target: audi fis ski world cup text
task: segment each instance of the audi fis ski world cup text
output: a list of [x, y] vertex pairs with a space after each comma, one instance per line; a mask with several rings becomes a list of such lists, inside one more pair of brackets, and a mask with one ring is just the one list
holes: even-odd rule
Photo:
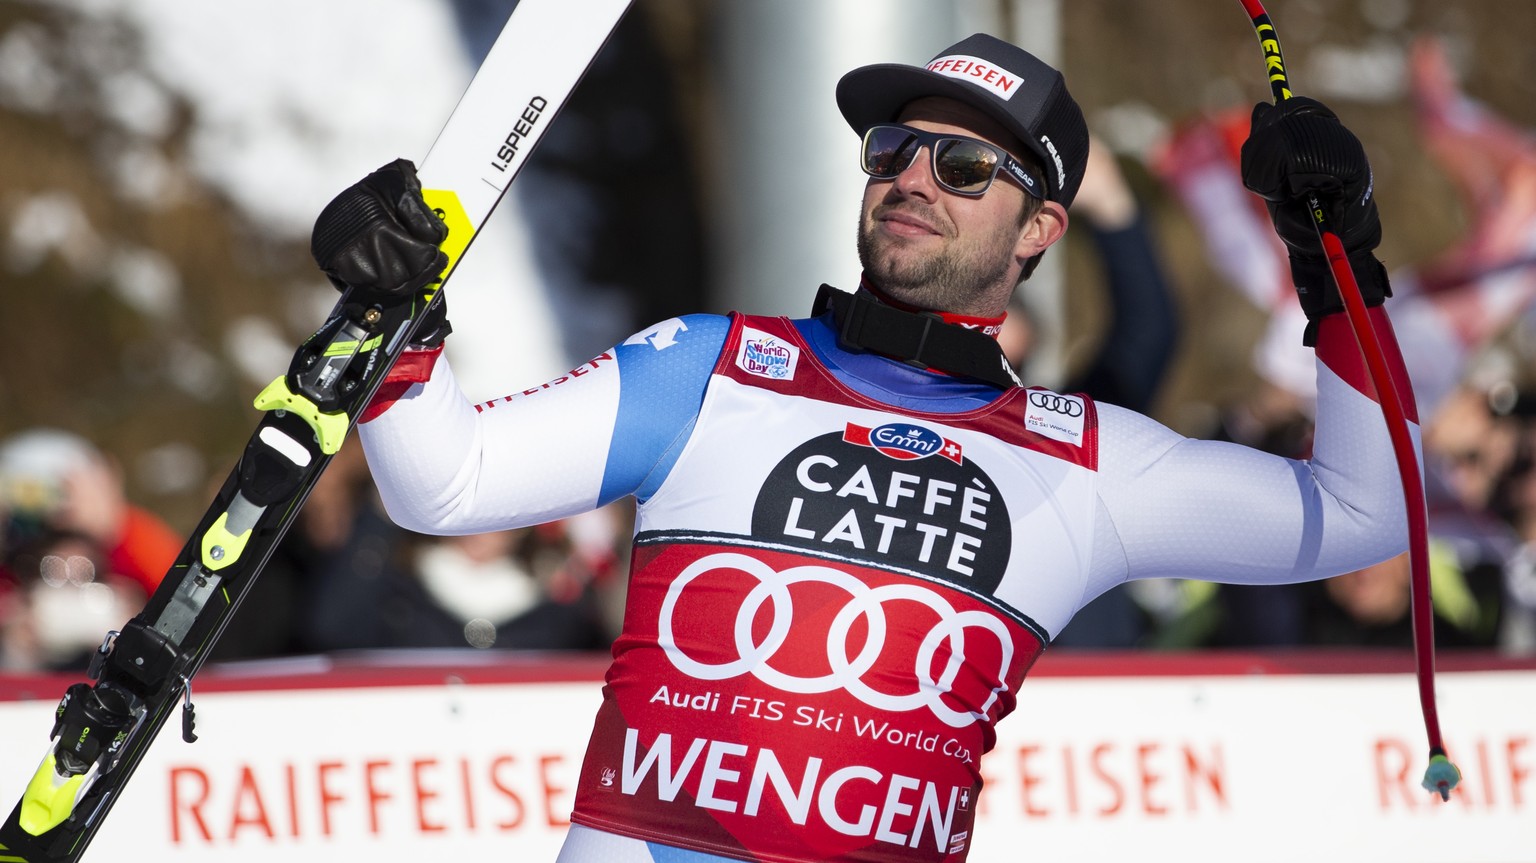
[[[956, 682], [967, 651], [996, 656], [995, 679], [1005, 679], [1014, 655], [1012, 639], [1002, 622], [988, 613], [958, 610], [936, 591], [924, 585], [901, 583], [873, 586], [830, 566], [804, 565], [780, 571], [747, 555], [719, 553], [701, 558], [681, 573], [670, 587], [658, 621], [659, 640], [672, 666], [695, 681], [728, 680], [750, 675], [780, 693], [810, 695], [841, 692], [875, 711], [902, 713], [925, 710], [950, 728], [964, 728], [987, 720], [1006, 687], [1001, 684], [957, 694]], [[738, 656], [729, 662], [710, 663], [693, 658], [679, 646], [673, 616], [687, 589], [699, 579], [717, 580], [729, 572], [753, 579], [738, 609], [731, 627]], [[829, 587], [848, 595], [826, 632], [824, 653], [830, 665], [825, 674], [805, 675], [775, 667], [774, 660], [794, 635], [807, 638], [805, 631], [795, 633], [793, 592], [796, 585]], [[841, 733], [846, 715], [808, 706], [792, 706], [783, 701], [739, 696], [723, 702], [718, 693], [672, 693], [663, 685], [650, 701], [687, 708], [774, 721], [790, 718], [792, 724]], [[934, 621], [911, 668], [884, 668], [886, 605], [913, 602], [928, 609]], [[961, 741], [903, 731], [884, 720], [875, 721], [851, 716], [851, 728], [857, 735], [953, 756], [965, 764], [973, 764], [973, 754]], [[912, 692], [894, 693], [878, 689], [865, 680], [907, 678], [912, 681]], [[934, 676], [930, 667], [938, 650], [946, 644], [953, 653], [940, 675]], [[860, 622], [869, 627], [855, 657], [848, 656], [852, 632]], [[766, 604], [770, 628], [760, 639], [753, 632]], [[955, 709], [948, 700], [958, 697], [976, 709]]]
[[1025, 426], [1027, 430], [1046, 437], [1076, 446], [1082, 446], [1085, 426], [1086, 403], [1080, 398], [1044, 390], [1032, 390], [1028, 397], [1028, 407], [1025, 414]]

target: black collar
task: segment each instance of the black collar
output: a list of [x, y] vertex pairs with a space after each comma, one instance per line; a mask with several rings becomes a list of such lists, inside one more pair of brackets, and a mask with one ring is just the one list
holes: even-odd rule
[[866, 350], [884, 355], [921, 369], [931, 369], [976, 379], [1006, 390], [1021, 385], [995, 339], [979, 331], [948, 323], [932, 312], [909, 312], [881, 303], [865, 290], [849, 293], [824, 284], [819, 289], [813, 309], [813, 316], [820, 316], [830, 307], [840, 343], [845, 348]]

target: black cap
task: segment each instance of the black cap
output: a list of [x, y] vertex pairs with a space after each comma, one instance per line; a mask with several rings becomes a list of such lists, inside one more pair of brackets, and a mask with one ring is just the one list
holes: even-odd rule
[[977, 108], [998, 121], [1021, 141], [1044, 165], [1048, 199], [1069, 207], [1082, 180], [1088, 154], [1089, 136], [1082, 112], [1067, 90], [1061, 73], [1022, 49], [987, 34], [976, 34], [944, 50], [924, 67], [901, 64], [879, 64], [861, 67], [844, 75], [836, 88], [836, 99], [841, 112], [855, 131], [862, 135], [871, 125], [895, 121], [904, 106], [915, 99], [932, 96], [951, 98]]

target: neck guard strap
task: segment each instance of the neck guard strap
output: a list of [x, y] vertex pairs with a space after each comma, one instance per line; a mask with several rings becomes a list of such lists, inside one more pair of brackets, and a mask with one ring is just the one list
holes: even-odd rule
[[1020, 385], [997, 341], [984, 333], [944, 322], [939, 316], [929, 312], [908, 312], [880, 303], [867, 291], [848, 293], [824, 284], [819, 289], [812, 315], [820, 316], [830, 307], [841, 344], [847, 348], [863, 349], [899, 360], [914, 367], [973, 378], [1005, 390]]

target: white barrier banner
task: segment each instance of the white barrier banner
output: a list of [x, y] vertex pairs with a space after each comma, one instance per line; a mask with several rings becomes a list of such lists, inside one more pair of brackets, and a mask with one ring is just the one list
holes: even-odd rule
[[[1427, 760], [1413, 679], [1406, 675], [1296, 675], [1237, 677], [1047, 678], [1025, 682], [1016, 713], [1000, 724], [997, 747], [982, 762], [986, 778], [970, 860], [982, 863], [1023, 860], [1247, 861], [1501, 863], [1536, 860], [1536, 671], [1442, 673], [1439, 679], [1440, 711], [1448, 745], [1467, 778], [1448, 804], [1417, 787]], [[553, 861], [563, 836], [599, 686], [586, 682], [375, 687], [198, 693], [198, 743], [178, 740], [174, 720], [153, 746], [84, 859], [90, 860], [223, 861], [302, 861], [447, 859], [460, 854], [479, 860]], [[0, 702], [0, 799], [12, 806], [44, 751], [54, 702]], [[938, 744], [892, 733], [892, 748]]]

